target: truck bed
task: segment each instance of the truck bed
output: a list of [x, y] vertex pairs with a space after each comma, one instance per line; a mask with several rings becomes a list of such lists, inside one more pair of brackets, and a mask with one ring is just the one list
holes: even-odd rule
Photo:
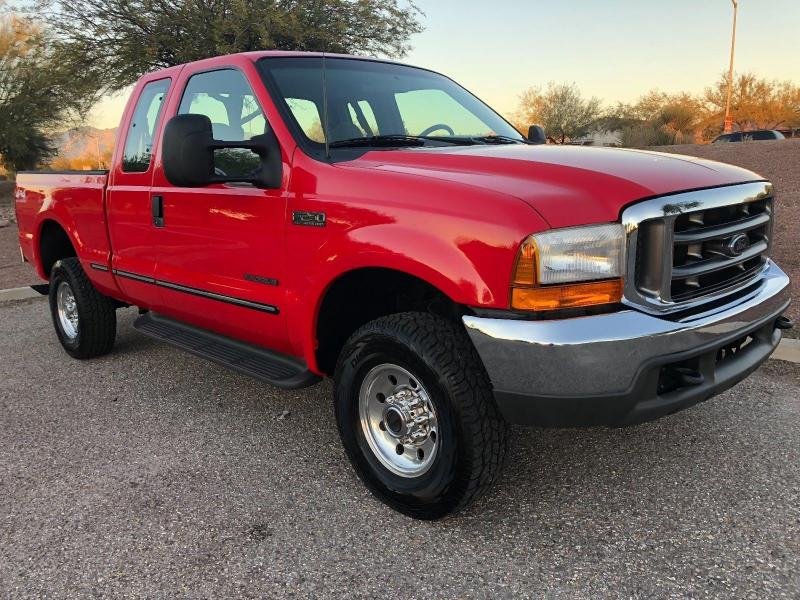
[[[78, 257], [83, 261], [96, 261], [104, 264], [108, 261], [109, 246], [105, 215], [104, 202], [108, 171], [22, 171], [17, 174], [15, 195], [15, 207], [19, 230], [19, 242], [24, 259], [34, 264], [41, 264], [36, 258], [45, 250], [38, 245], [43, 228], [57, 226], [56, 222], [61, 223]], [[47, 269], [36, 268], [41, 278], [48, 279]]]

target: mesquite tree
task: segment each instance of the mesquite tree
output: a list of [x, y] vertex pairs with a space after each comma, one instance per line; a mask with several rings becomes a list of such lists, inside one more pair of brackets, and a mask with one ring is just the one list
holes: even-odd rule
[[417, 19], [421, 13], [410, 0], [402, 3], [397, 0], [38, 0], [35, 11], [46, 20], [58, 37], [58, 49], [63, 61], [85, 71], [90, 71], [104, 92], [119, 90], [129, 85], [145, 72], [213, 56], [243, 51], [273, 49], [365, 54], [378, 56], [401, 57], [409, 51], [409, 38], [422, 29]]
[[66, 128], [75, 122], [94, 100], [93, 83], [65, 69], [63, 63], [56, 58], [47, 30], [35, 22], [5, 10], [0, 2], [0, 163], [7, 169], [13, 171], [37, 167], [55, 152], [49, 136], [52, 132]]

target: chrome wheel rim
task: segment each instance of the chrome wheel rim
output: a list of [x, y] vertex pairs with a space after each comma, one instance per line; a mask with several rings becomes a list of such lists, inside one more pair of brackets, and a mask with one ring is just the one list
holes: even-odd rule
[[78, 335], [79, 329], [79, 323], [77, 306], [74, 295], [69, 284], [63, 280], [58, 287], [56, 295], [56, 302], [59, 321], [63, 332], [66, 337], [71, 340], [75, 339]]
[[392, 364], [381, 364], [371, 369], [364, 378], [359, 391], [359, 417], [362, 430], [370, 449], [383, 466], [396, 475], [409, 478], [419, 476], [428, 471], [433, 463], [440, 443], [437, 416], [430, 396], [417, 377], [402, 367]]

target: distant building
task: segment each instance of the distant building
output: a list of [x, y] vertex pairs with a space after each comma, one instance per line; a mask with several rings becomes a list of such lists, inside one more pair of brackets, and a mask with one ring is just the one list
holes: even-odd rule
[[800, 128], [776, 128], [776, 130], [783, 134], [785, 138], [800, 138]]

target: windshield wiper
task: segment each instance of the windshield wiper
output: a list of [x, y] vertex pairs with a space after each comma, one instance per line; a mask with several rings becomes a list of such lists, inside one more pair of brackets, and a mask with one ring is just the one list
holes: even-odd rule
[[470, 138], [458, 137], [418, 136], [399, 134], [388, 134], [365, 137], [353, 138], [331, 142], [329, 146], [333, 148], [340, 147], [367, 147], [371, 146], [380, 147], [405, 146], [423, 146], [428, 141], [445, 143], [459, 145], [473, 145], [477, 142]]
[[500, 135], [491, 135], [487, 136], [483, 136], [471, 138], [473, 139], [482, 142], [486, 144], [498, 144], [521, 143], [527, 143], [526, 141], [508, 136]]
[[334, 141], [329, 144], [330, 148], [343, 147], [366, 147], [373, 146], [380, 147], [403, 146], [420, 146], [425, 145], [426, 139], [417, 136], [401, 135], [376, 135], [376, 136], [352, 138], [348, 139]]

